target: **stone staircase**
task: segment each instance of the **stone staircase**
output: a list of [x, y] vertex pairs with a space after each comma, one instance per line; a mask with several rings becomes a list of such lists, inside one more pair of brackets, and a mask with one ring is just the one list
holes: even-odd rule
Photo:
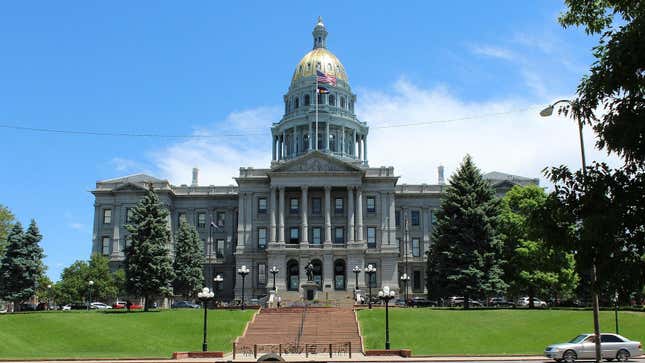
[[260, 310], [243, 335], [236, 340], [237, 347], [250, 347], [255, 345], [270, 344], [288, 346], [299, 346], [303, 347], [307, 344], [313, 344], [324, 345], [350, 342], [352, 352], [362, 352], [362, 344], [357, 323], [354, 312], [351, 308], [336, 308], [316, 307], [300, 308], [293, 307], [276, 309], [272, 308]]

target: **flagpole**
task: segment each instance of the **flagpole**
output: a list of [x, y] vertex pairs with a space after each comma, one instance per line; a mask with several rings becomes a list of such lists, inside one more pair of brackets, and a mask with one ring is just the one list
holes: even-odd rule
[[315, 134], [316, 132], [315, 139], [315, 148], [317, 151], [318, 147], [318, 76], [316, 71], [315, 79], [316, 77], [315, 97]]

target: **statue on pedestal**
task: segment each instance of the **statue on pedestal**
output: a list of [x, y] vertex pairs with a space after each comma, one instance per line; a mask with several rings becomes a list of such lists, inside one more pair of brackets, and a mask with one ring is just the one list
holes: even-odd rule
[[309, 281], [313, 281], [314, 273], [314, 267], [312, 263], [310, 261], [305, 268], [305, 271], [307, 275], [307, 280]]

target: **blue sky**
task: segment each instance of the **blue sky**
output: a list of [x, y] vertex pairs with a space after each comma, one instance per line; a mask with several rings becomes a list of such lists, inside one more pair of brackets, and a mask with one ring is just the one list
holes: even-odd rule
[[[570, 96], [592, 60], [590, 50], [596, 41], [577, 29], [564, 30], [555, 21], [563, 6], [560, 1], [510, 2], [407, 2], [394, 6], [392, 2], [276, 2], [70, 1], [44, 2], [3, 2], [0, 7], [0, 124], [39, 128], [176, 135], [209, 134], [209, 139], [140, 138], [51, 134], [0, 128], [3, 176], [0, 180], [0, 203], [9, 207], [24, 224], [34, 217], [41, 227], [50, 276], [57, 280], [62, 268], [77, 259], [87, 259], [90, 253], [93, 203], [90, 191], [98, 180], [144, 171], [178, 184], [190, 182], [190, 167], [200, 166], [202, 184], [230, 184], [239, 166], [267, 166], [271, 152], [268, 126], [281, 118], [281, 96], [287, 91], [294, 66], [312, 46], [311, 31], [319, 14], [329, 30], [328, 47], [342, 60], [358, 98], [357, 115], [372, 126], [368, 147], [371, 166], [394, 165], [404, 183], [436, 182], [435, 167], [442, 163], [450, 174], [466, 152], [472, 154], [484, 172], [496, 170], [539, 178], [542, 167], [563, 163], [578, 167], [576, 127], [562, 118], [541, 119], [535, 115], [541, 107], [557, 98]], [[378, 126], [465, 118], [469, 119], [443, 124], [385, 129]], [[219, 137], [232, 132], [246, 134], [242, 137]], [[604, 158], [601, 152], [591, 152], [592, 158]]]

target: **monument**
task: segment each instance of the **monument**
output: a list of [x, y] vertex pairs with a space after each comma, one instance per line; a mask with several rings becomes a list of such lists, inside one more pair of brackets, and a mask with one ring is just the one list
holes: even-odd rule
[[316, 299], [316, 294], [321, 287], [314, 281], [314, 266], [311, 261], [306, 265], [305, 269], [307, 280], [301, 284], [301, 290], [304, 301], [312, 301]]

